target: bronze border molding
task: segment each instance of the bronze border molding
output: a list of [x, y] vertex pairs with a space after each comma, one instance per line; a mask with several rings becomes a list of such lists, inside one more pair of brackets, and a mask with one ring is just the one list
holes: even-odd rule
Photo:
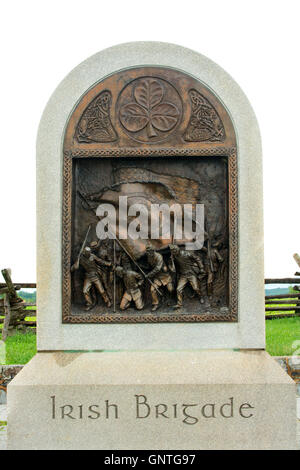
[[[62, 250], [62, 321], [69, 324], [92, 323], [152, 323], [201, 322], [238, 322], [238, 184], [237, 161], [237, 147], [213, 147], [199, 149], [165, 148], [158, 149], [144, 148], [114, 148], [83, 150], [77, 149], [64, 152], [63, 179]], [[160, 315], [150, 314], [109, 314], [111, 315], [84, 313], [75, 315], [71, 313], [71, 275], [70, 271], [71, 261], [71, 229], [72, 167], [74, 158], [137, 157], [148, 157], [155, 156], [163, 158], [164, 156], [173, 157], [207, 157], [222, 156], [227, 158], [228, 166], [229, 243], [229, 314], [210, 314], [203, 313], [195, 314], [184, 314], [176, 313]]]

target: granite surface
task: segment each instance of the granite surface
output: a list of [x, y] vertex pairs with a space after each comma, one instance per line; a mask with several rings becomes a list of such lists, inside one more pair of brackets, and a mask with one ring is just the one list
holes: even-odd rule
[[[242, 348], [265, 348], [264, 322], [263, 225], [262, 184], [262, 167], [260, 134], [254, 113], [245, 95], [230, 75], [205, 56], [177, 45], [155, 42], [136, 42], [121, 45], [99, 52], [79, 65], [63, 80], [49, 100], [40, 123], [37, 144], [37, 282], [38, 286], [37, 299], [39, 315], [38, 320], [38, 347], [39, 351], [60, 350], [145, 349], [150, 350], [157, 349]], [[62, 207], [62, 145], [66, 123], [72, 111], [86, 90], [107, 76], [122, 69], [141, 65], [173, 67], [192, 75], [211, 89], [227, 109], [232, 118], [236, 131], [238, 144], [239, 244], [239, 319], [239, 323], [169, 324], [142, 324], [70, 325], [62, 324], [61, 299]]]
[[46, 353], [39, 353], [16, 377], [8, 386], [8, 449], [273, 449], [291, 449], [296, 447], [296, 392], [294, 382], [268, 354], [262, 351], [187, 351], [175, 352]]

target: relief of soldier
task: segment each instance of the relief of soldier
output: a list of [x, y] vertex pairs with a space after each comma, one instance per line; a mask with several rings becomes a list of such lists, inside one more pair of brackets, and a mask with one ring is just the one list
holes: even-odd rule
[[78, 257], [77, 261], [73, 264], [71, 268], [71, 272], [78, 270], [81, 266], [85, 271], [84, 280], [82, 291], [86, 302], [86, 306], [85, 308], [87, 311], [92, 309], [96, 305], [92, 298], [91, 291], [93, 286], [100, 295], [105, 303], [107, 307], [111, 307], [111, 301], [109, 297], [108, 291], [105, 290], [105, 286], [103, 280], [101, 270], [102, 267], [110, 267], [111, 263], [104, 260], [93, 254], [91, 248], [87, 246]]
[[146, 248], [147, 259], [148, 265], [152, 268], [150, 272], [145, 276], [152, 281], [150, 288], [152, 300], [152, 311], [156, 311], [159, 306], [159, 300], [158, 289], [165, 286], [169, 293], [173, 293], [174, 288], [171, 275], [162, 255], [158, 252], [149, 244]]
[[173, 270], [177, 272], [179, 277], [177, 283], [176, 291], [177, 295], [177, 303], [174, 308], [181, 308], [183, 305], [183, 292], [186, 285], [189, 284], [192, 288], [195, 293], [199, 296], [200, 302], [202, 305], [204, 302], [204, 300], [200, 290], [199, 281], [199, 274], [203, 274], [205, 273], [203, 264], [201, 258], [192, 251], [188, 251], [180, 248], [176, 245], [172, 244], [170, 246], [171, 255], [173, 262]]
[[208, 241], [208, 246], [203, 248], [203, 252], [204, 250], [206, 255], [205, 258], [205, 265], [207, 289], [207, 294], [210, 301], [213, 296], [213, 284], [216, 274], [219, 270], [224, 260], [218, 249], [221, 242], [215, 242], [211, 247]]
[[120, 309], [123, 310], [127, 309], [130, 305], [133, 301], [137, 310], [142, 310], [144, 306], [144, 302], [141, 287], [143, 284], [144, 280], [142, 275], [131, 269], [125, 268], [121, 266], [117, 266], [115, 270], [116, 274], [124, 281], [125, 291], [122, 297], [120, 305]]

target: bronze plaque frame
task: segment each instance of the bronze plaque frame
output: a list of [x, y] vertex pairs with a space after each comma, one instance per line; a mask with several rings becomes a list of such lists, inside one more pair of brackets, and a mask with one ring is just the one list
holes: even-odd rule
[[[65, 133], [63, 156], [63, 195], [62, 230], [62, 323], [137, 323], [186, 322], [238, 322], [238, 182], [236, 138], [232, 121], [225, 108], [211, 91], [200, 82], [180, 71], [161, 67], [138, 67], [119, 72], [97, 84], [85, 94], [71, 115]], [[163, 158], [168, 157], [226, 157], [228, 173], [228, 218], [229, 240], [229, 313], [213, 314], [209, 313], [189, 314], [174, 313], [170, 314], [138, 313], [132, 314], [116, 313], [108, 315], [87, 313], [73, 315], [71, 308], [71, 252], [72, 234], [71, 230], [72, 210], [73, 158], [82, 159], [89, 158], [104, 159], [108, 157], [139, 158], [144, 159], [151, 156]], [[141, 77], [151, 77], [171, 83], [177, 90], [182, 103], [182, 111], [175, 129], [169, 136], [156, 142], [147, 142], [147, 136], [141, 136], [140, 140], [131, 138], [130, 133], [125, 132], [120, 119], [120, 97], [127, 85]], [[204, 140], [191, 131], [193, 109], [191, 105], [191, 91], [195, 90], [216, 112], [224, 131], [219, 139], [218, 133]], [[84, 141], [80, 141], [78, 127], [87, 108], [103, 93], [109, 101], [106, 111], [106, 132], [95, 140], [89, 136]]]

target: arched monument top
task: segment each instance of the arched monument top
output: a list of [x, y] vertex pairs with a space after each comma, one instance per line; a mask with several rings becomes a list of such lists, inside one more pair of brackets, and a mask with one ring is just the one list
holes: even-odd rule
[[[89, 349], [114, 349], [118, 343], [118, 349], [252, 348], [263, 348], [265, 343], [264, 330], [263, 239], [262, 208], [262, 180], [260, 135], [255, 115], [244, 93], [228, 73], [205, 56], [177, 45], [157, 42], [135, 42], [115, 46], [95, 54], [76, 67], [59, 85], [48, 102], [40, 123], [37, 145], [38, 235], [38, 274], [39, 292], [38, 299], [40, 315], [38, 341], [38, 350], [84, 350], [87, 344]], [[92, 149], [97, 156], [111, 155], [118, 149], [120, 157], [125, 149], [142, 149], [149, 154], [175, 148], [181, 149], [205, 156], [210, 148], [212, 153], [227, 157], [234, 164], [228, 173], [232, 179], [228, 194], [235, 205], [229, 228], [233, 243], [231, 250], [232, 286], [234, 291], [234, 316], [227, 322], [222, 321], [201, 323], [95, 324], [70, 325], [62, 323], [65, 293], [70, 292], [64, 260], [71, 258], [70, 245], [64, 242], [71, 237], [70, 227], [66, 230], [66, 221], [70, 214], [66, 208], [71, 201], [70, 180], [72, 173], [65, 170], [68, 158], [88, 156]], [[139, 131], [130, 127], [123, 112], [126, 108], [128, 96], [121, 95], [125, 100], [118, 108], [119, 97], [113, 97], [113, 89], [101, 89], [103, 82], [112, 83], [118, 73], [128, 70], [129, 75], [142, 68], [148, 70], [146, 77], [151, 77], [150, 69], [161, 70], [158, 80], [163, 84], [164, 74], [169, 72], [185, 75], [199, 84], [186, 90], [184, 106], [191, 106], [191, 89], [201, 93], [217, 112], [225, 132], [220, 140], [199, 140], [199, 134], [189, 127], [192, 112], [180, 115], [180, 100], [167, 84], [165, 91], [168, 96], [166, 101], [173, 106], [173, 128], [170, 122], [162, 132], [158, 123], [151, 136], [151, 147], [144, 130]], [[101, 92], [107, 92], [105, 99], [112, 100], [112, 128], [108, 129], [109, 143], [87, 131], [84, 113]], [[175, 143], [171, 140], [180, 135]]]

